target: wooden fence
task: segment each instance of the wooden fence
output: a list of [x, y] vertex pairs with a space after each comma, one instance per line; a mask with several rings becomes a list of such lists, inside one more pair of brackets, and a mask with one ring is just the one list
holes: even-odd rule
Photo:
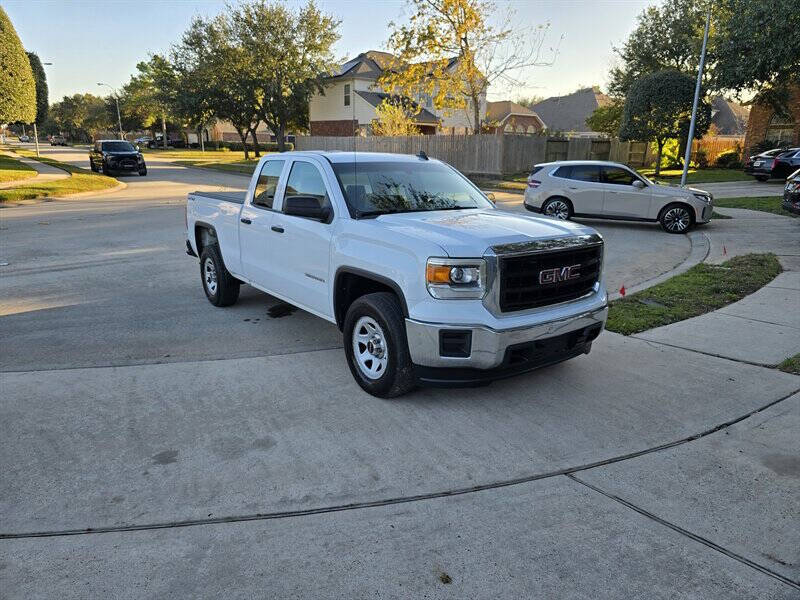
[[738, 150], [740, 160], [742, 158], [741, 154], [744, 141], [744, 138], [740, 136], [718, 136], [716, 137], [706, 137], [699, 140], [694, 140], [692, 147], [692, 151], [691, 160], [696, 162], [697, 152], [700, 148], [705, 152], [709, 165], [713, 165], [717, 157], [722, 153], [729, 150]]
[[479, 135], [445, 135], [386, 137], [373, 136], [361, 137], [297, 136], [296, 150], [326, 150], [415, 154], [422, 150], [429, 156], [447, 162], [465, 174], [497, 176], [528, 171], [534, 164], [559, 160], [608, 160], [625, 163], [635, 167], [648, 166], [654, 161], [654, 154], [649, 144], [636, 142], [622, 142], [616, 139], [596, 138], [550, 138], [543, 136], [504, 135], [483, 134]]

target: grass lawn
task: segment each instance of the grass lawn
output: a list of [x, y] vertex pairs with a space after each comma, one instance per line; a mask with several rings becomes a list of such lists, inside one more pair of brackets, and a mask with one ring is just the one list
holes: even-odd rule
[[786, 216], [798, 217], [799, 215], [783, 209], [781, 205], [782, 198], [779, 196], [768, 196], [766, 197], [744, 197], [724, 198], [714, 199], [714, 205], [717, 207], [738, 208], [756, 210]]
[[143, 154], [162, 157], [168, 159], [176, 164], [195, 167], [206, 168], [219, 171], [240, 173], [251, 175], [258, 161], [251, 151], [249, 160], [244, 160], [244, 153], [240, 151], [227, 151], [208, 150], [204, 152], [197, 149], [169, 149], [165, 150], [155, 149], [142, 149]]
[[16, 159], [0, 153], [0, 182], [6, 182], [13, 181], [35, 177], [38, 174], [36, 170], [22, 163]]
[[241, 173], [251, 176], [259, 159], [251, 159], [246, 161], [240, 157], [238, 160], [230, 161], [205, 160], [201, 159], [183, 160], [177, 160], [171, 161], [177, 164], [187, 166], [203, 168], [219, 171]]
[[797, 375], [800, 375], [800, 354], [797, 354], [788, 358], [778, 365], [778, 369], [785, 372], [790, 373]]
[[[43, 157], [35, 159], [63, 170], [71, 174], [68, 178], [36, 184], [21, 185], [13, 188], [0, 190], [0, 203], [5, 202], [12, 203], [18, 201], [43, 197], [62, 196], [83, 192], [101, 190], [115, 187], [120, 184], [116, 179], [102, 175], [61, 162]], [[24, 150], [17, 150], [18, 153], [31, 158], [35, 158], [35, 152]]]
[[[715, 168], [695, 169], [690, 168], [687, 174], [687, 184], [724, 182], [733, 181], [754, 181], [753, 177], [740, 170]], [[662, 169], [660, 174], [656, 180], [674, 184], [680, 183], [682, 170], [668, 170]], [[638, 170], [643, 174], [654, 180], [654, 169], [650, 168]]]
[[682, 274], [675, 276], [660, 284], [612, 302], [610, 307], [607, 329], [626, 335], [636, 333], [710, 312], [737, 301], [763, 287], [778, 275], [782, 269], [775, 255], [770, 254], [751, 254], [735, 257], [720, 265], [698, 264]]

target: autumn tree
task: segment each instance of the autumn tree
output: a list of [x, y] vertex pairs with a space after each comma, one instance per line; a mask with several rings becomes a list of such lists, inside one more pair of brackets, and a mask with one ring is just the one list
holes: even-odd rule
[[0, 123], [11, 123], [15, 122], [32, 123], [36, 118], [37, 114], [35, 82], [29, 59], [11, 22], [4, 10], [0, 6]]
[[376, 113], [377, 117], [372, 123], [372, 134], [379, 136], [406, 136], [419, 134], [419, 130], [414, 123], [413, 118], [409, 109], [403, 106], [402, 102], [396, 99], [391, 99], [387, 98], [376, 107]]
[[[659, 176], [662, 151], [668, 139], [686, 138], [693, 105], [695, 82], [692, 77], [677, 71], [661, 71], [644, 76], [632, 85], [628, 93], [624, 107], [620, 129], [620, 139], [646, 142], [655, 141], [657, 148], [655, 175]], [[711, 118], [711, 106], [704, 100], [698, 107], [695, 135], [700, 137], [709, 129]]]
[[619, 101], [613, 101], [605, 106], [598, 106], [586, 120], [587, 126], [593, 131], [606, 134], [610, 137], [616, 136], [619, 131], [624, 107], [624, 103]]
[[389, 50], [396, 56], [396, 61], [384, 74], [379, 81], [385, 90], [412, 98], [432, 97], [434, 106], [447, 114], [457, 110], [464, 110], [473, 133], [480, 133], [481, 107], [488, 87], [496, 83], [520, 85], [518, 78], [525, 68], [548, 63], [541, 60], [541, 52], [548, 27], [522, 28], [513, 22], [514, 14], [508, 11], [498, 26], [492, 25], [489, 19], [499, 11], [493, 3], [482, 0], [409, 0], [413, 13], [408, 23], [403, 25], [391, 24], [393, 30], [388, 43]]

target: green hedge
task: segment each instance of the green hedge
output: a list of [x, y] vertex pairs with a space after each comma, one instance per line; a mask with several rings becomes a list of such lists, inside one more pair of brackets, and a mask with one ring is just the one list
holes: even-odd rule
[[[243, 151], [244, 149], [242, 142], [218, 142], [219, 149], [225, 148], [234, 151]], [[260, 142], [259, 146], [262, 151], [273, 152], [279, 151], [277, 142]], [[294, 150], [294, 144], [287, 142], [285, 144], [285, 150], [290, 151]], [[249, 143], [247, 145], [249, 152], [254, 150], [253, 144]]]

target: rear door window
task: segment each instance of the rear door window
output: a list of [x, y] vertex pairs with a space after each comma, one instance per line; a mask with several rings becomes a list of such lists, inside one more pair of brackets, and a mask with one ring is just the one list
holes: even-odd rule
[[570, 179], [587, 182], [600, 182], [600, 167], [593, 165], [574, 165], [571, 170]]
[[257, 182], [252, 204], [263, 208], [272, 209], [276, 192], [285, 161], [281, 160], [269, 160], [264, 163]]

